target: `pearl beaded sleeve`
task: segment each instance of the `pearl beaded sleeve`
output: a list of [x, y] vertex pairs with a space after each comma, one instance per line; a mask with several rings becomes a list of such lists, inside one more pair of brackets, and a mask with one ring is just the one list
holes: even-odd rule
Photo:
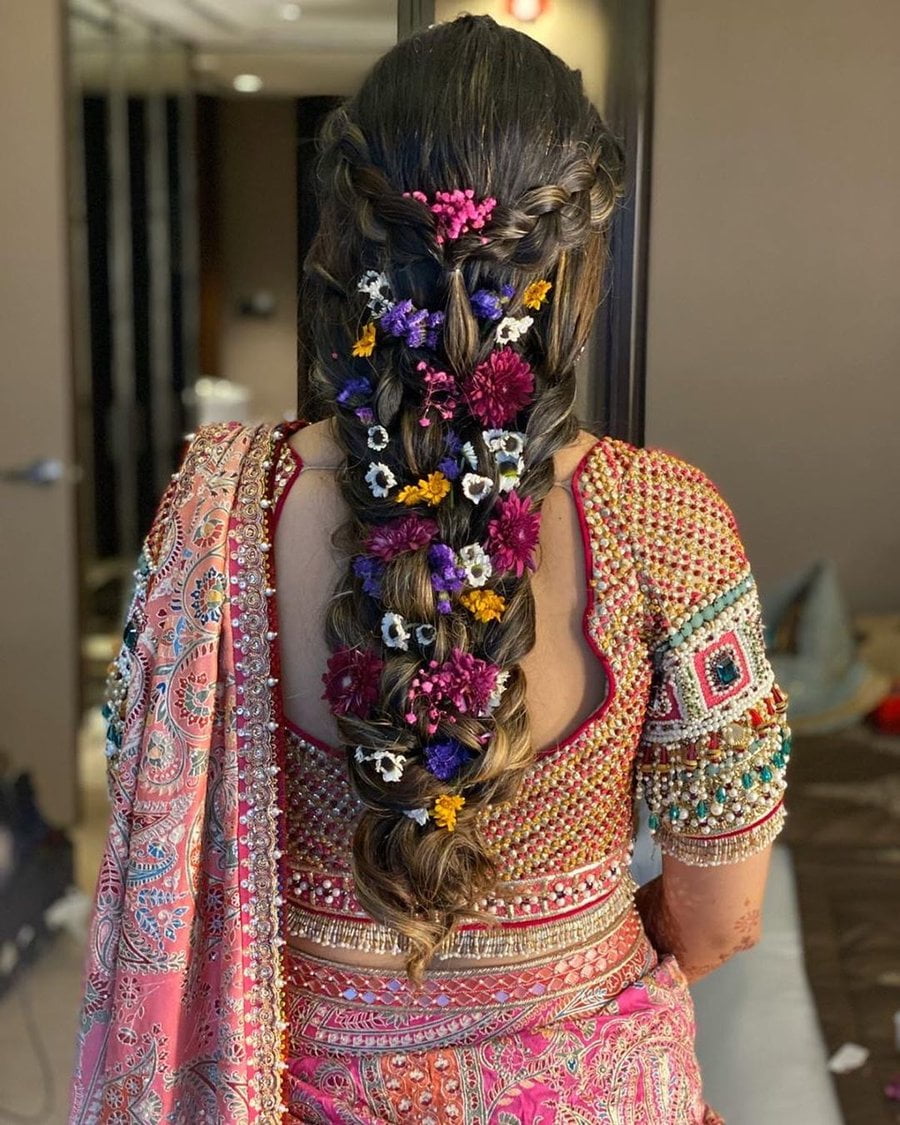
[[758, 594], [733, 513], [713, 483], [695, 467], [662, 450], [647, 449], [636, 455], [625, 489], [642, 592], [648, 608], [647, 627], [653, 662], [653, 685], [635, 768], [635, 796], [648, 802], [650, 828], [664, 852], [688, 864], [713, 865], [738, 861], [770, 844], [784, 824], [785, 773], [791, 746], [786, 694], [777, 686], [766, 654]]

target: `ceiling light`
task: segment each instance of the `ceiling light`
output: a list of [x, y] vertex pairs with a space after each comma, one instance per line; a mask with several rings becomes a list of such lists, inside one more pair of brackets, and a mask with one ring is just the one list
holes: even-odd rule
[[549, 0], [507, 0], [507, 11], [515, 18], [523, 22], [533, 22], [546, 12], [549, 6]]
[[258, 75], [250, 74], [238, 74], [233, 80], [233, 86], [235, 90], [244, 93], [256, 93], [263, 87], [263, 81]]
[[279, 6], [279, 14], [282, 19], [288, 21], [295, 21], [299, 19], [302, 13], [300, 5], [296, 3], [284, 3]]

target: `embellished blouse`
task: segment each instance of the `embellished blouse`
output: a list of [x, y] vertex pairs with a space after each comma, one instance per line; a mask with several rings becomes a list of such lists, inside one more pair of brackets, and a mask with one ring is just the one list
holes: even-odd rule
[[[603, 437], [588, 453], [573, 476], [573, 490], [590, 572], [584, 632], [604, 668], [609, 686], [605, 703], [567, 739], [537, 756], [512, 803], [484, 810], [482, 828], [502, 875], [495, 891], [476, 903], [500, 924], [468, 924], [443, 944], [435, 959], [521, 957], [580, 945], [630, 920], [636, 926], [630, 865], [635, 829], [635, 797], [648, 803], [650, 829], [664, 852], [690, 864], [721, 864], [739, 860], [770, 844], [782, 827], [785, 765], [791, 749], [785, 697], [776, 684], [765, 652], [759, 598], [733, 513], [714, 485], [700, 470], [669, 453]], [[355, 895], [350, 863], [353, 827], [362, 807], [351, 791], [342, 751], [326, 746], [286, 722], [287, 875], [285, 885], [288, 934], [328, 945], [397, 954], [405, 948], [398, 934], [368, 917]], [[275, 472], [275, 511], [303, 466], [285, 442]]]

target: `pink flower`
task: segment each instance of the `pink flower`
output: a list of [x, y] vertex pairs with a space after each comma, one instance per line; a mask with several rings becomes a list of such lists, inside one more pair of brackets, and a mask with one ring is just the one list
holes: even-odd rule
[[400, 517], [373, 528], [370, 532], [366, 542], [367, 552], [380, 560], [387, 562], [404, 553], [418, 550], [429, 545], [439, 532], [437, 522], [413, 514]]
[[419, 671], [412, 681], [408, 693], [409, 712], [405, 716], [407, 722], [413, 726], [421, 717], [425, 720], [427, 732], [434, 735], [442, 721], [454, 723], [458, 714], [472, 714], [477, 717], [489, 713], [492, 698], [498, 683], [499, 668], [469, 653], [454, 648], [444, 663], [433, 660]]
[[467, 404], [472, 414], [487, 428], [501, 427], [511, 420], [530, 402], [534, 389], [534, 375], [529, 363], [511, 348], [506, 347], [493, 351], [467, 378], [463, 389]]
[[404, 194], [417, 200], [427, 207], [435, 216], [437, 245], [441, 245], [446, 241], [452, 241], [473, 230], [481, 230], [490, 218], [497, 201], [491, 196], [479, 201], [475, 200], [473, 188], [435, 192], [434, 202], [429, 203], [428, 197], [419, 190]]
[[505, 498], [498, 499], [494, 510], [496, 514], [488, 523], [487, 549], [495, 572], [513, 571], [520, 578], [526, 568], [535, 570], [534, 552], [538, 541], [540, 525], [540, 513], [532, 510], [531, 497], [521, 498], [513, 489]]
[[383, 661], [373, 651], [341, 646], [328, 658], [327, 671], [321, 676], [326, 688], [322, 698], [329, 702], [332, 713], [336, 715], [352, 714], [366, 719], [378, 697]]
[[431, 424], [429, 412], [434, 410], [441, 419], [448, 420], [452, 418], [458, 406], [458, 390], [455, 378], [452, 374], [432, 368], [422, 360], [417, 366], [417, 371], [421, 372], [426, 389], [422, 407], [423, 413], [418, 423], [425, 428]]

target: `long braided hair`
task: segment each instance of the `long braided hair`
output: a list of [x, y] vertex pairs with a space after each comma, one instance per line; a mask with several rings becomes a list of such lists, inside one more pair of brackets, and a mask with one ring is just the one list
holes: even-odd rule
[[521, 661], [535, 642], [535, 612], [530, 580], [540, 508], [554, 478], [553, 455], [576, 437], [574, 368], [600, 298], [608, 222], [620, 192], [621, 149], [583, 93], [580, 76], [535, 41], [483, 17], [465, 16], [403, 41], [380, 60], [356, 96], [331, 115], [323, 129], [319, 170], [322, 220], [306, 265], [302, 313], [315, 355], [310, 390], [333, 420], [345, 458], [338, 481], [351, 516], [335, 537], [349, 562], [328, 609], [326, 631], [332, 656], [324, 678], [355, 790], [364, 807], [353, 838], [353, 870], [359, 901], [375, 919], [400, 931], [410, 979], [419, 981], [432, 955], [465, 920], [485, 917], [475, 906], [497, 881], [496, 865], [480, 830], [490, 808], [512, 800], [533, 757]]

